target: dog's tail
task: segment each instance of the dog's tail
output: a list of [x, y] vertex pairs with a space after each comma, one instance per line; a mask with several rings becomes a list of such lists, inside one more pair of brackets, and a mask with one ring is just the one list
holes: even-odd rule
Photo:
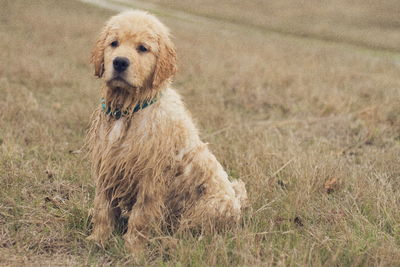
[[247, 208], [248, 206], [248, 201], [247, 192], [245, 187], [245, 183], [241, 180], [240, 179], [232, 181], [232, 186], [235, 192], [236, 197], [238, 198], [242, 209]]

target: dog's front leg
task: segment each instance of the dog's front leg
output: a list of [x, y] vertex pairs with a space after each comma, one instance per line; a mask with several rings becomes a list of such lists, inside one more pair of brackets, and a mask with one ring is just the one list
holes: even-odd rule
[[145, 201], [140, 201], [140, 198], [132, 209], [128, 222], [128, 228], [126, 233], [124, 236], [127, 248], [133, 253], [136, 254], [143, 250], [143, 247], [148, 239], [147, 235], [150, 227], [157, 228], [156, 222], [161, 222], [162, 218], [161, 213], [161, 206], [160, 202], [155, 200], [151, 200], [147, 196]]
[[97, 191], [95, 196], [94, 203], [94, 210], [92, 222], [93, 222], [93, 230], [92, 234], [87, 239], [92, 240], [103, 246], [111, 234], [114, 228], [117, 214], [118, 212], [118, 208], [114, 207], [112, 202], [105, 192]]

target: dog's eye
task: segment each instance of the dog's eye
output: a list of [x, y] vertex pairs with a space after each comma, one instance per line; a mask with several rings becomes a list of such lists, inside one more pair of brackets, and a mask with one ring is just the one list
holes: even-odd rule
[[117, 47], [119, 44], [119, 42], [117, 41], [113, 41], [113, 43], [112, 41], [110, 45], [113, 47]]
[[137, 50], [140, 52], [144, 52], [142, 53], [148, 52], [148, 50], [145, 46], [141, 45], [140, 44], [137, 48]]

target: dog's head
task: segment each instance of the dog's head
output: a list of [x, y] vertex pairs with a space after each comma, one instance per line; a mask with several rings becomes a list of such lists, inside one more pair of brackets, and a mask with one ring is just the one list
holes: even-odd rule
[[128, 11], [112, 17], [105, 25], [93, 50], [91, 61], [94, 65], [95, 71], [95, 75], [104, 79], [108, 87], [115, 89], [121, 88], [129, 91], [134, 90], [157, 89], [161, 88], [172, 78], [176, 71], [176, 55], [174, 47], [169, 37], [169, 31], [157, 18], [143, 11]]

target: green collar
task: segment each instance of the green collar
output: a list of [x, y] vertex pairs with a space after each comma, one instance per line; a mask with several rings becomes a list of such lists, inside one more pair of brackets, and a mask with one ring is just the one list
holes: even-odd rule
[[107, 115], [109, 115], [115, 118], [116, 119], [135, 113], [149, 106], [154, 103], [159, 99], [156, 97], [151, 100], [140, 103], [135, 106], [132, 110], [128, 109], [127, 109], [123, 111], [120, 109], [116, 109], [113, 111], [112, 112], [111, 107], [107, 107], [104, 97], [103, 99], [102, 97], [100, 101], [102, 110]]

